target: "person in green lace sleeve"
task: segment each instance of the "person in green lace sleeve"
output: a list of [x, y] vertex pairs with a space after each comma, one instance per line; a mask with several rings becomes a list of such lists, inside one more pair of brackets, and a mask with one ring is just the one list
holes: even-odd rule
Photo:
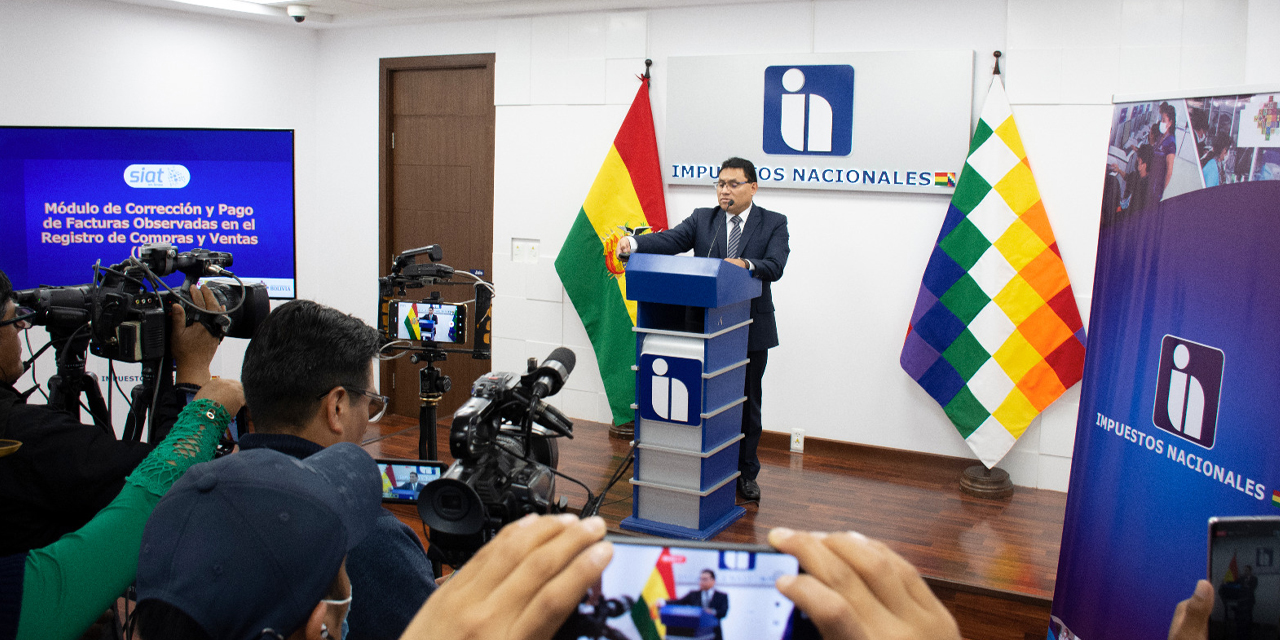
[[0, 558], [0, 640], [36, 638], [53, 640], [78, 638], [134, 581], [144, 526], [156, 504], [174, 482], [191, 466], [212, 459], [220, 436], [244, 402], [242, 386], [234, 380], [215, 379], [203, 385], [193, 402], [185, 407], [169, 435], [129, 474], [119, 495], [82, 528], [67, 535], [52, 544], [26, 553]]

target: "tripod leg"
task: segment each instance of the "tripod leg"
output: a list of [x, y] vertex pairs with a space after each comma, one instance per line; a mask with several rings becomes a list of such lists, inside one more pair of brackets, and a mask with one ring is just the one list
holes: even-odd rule
[[424, 398], [420, 407], [419, 422], [420, 431], [419, 448], [419, 458], [423, 460], [438, 460], [437, 425], [437, 407], [438, 399], [428, 399]]
[[115, 435], [112, 425], [112, 417], [109, 413], [101, 389], [95, 376], [90, 373], [85, 373], [82, 378], [81, 389], [87, 399], [87, 405], [94, 423], [102, 428], [114, 437]]

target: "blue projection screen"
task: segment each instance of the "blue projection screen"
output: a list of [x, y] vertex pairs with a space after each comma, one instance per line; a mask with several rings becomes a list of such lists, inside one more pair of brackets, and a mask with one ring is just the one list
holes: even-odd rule
[[[169, 241], [181, 251], [199, 248], [233, 253], [233, 271], [246, 283], [265, 282], [272, 298], [295, 298], [295, 211], [293, 130], [253, 130], [0, 127], [0, 246], [0, 265], [19, 290], [42, 285], [74, 285], [91, 281], [95, 261], [109, 266], [123, 261], [145, 244]], [[180, 273], [166, 282], [181, 283]]]

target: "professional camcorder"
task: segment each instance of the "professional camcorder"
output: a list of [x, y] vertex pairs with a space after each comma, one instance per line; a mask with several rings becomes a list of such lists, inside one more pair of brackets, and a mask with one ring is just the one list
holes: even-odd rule
[[[95, 423], [109, 431], [111, 417], [95, 378], [86, 372], [86, 350], [109, 360], [142, 364], [140, 382], [130, 394], [130, 412], [122, 439], [138, 441], [150, 410], [154, 409], [161, 389], [172, 385], [172, 357], [169, 351], [170, 311], [173, 304], [183, 305], [189, 323], [201, 322], [215, 337], [250, 338], [270, 310], [268, 292], [264, 284], [245, 285], [226, 268], [234, 261], [230, 253], [196, 249], [181, 253], [170, 243], [144, 244], [136, 257], [107, 268], [96, 263], [93, 283], [73, 286], [42, 286], [15, 292], [18, 306], [33, 310], [28, 321], [46, 327], [51, 342], [32, 356], [28, 366], [48, 347], [54, 347], [58, 373], [49, 380], [48, 406], [79, 416], [81, 394], [87, 395], [87, 407]], [[190, 300], [189, 287], [208, 275], [233, 279], [239, 284], [210, 281], [205, 283], [225, 311], [208, 311], [200, 308]], [[179, 272], [187, 277], [179, 290], [170, 289], [160, 278]], [[154, 442], [164, 435], [152, 431], [151, 437]]]
[[[190, 304], [189, 286], [205, 276], [232, 276], [225, 268], [232, 265], [233, 257], [230, 253], [197, 249], [180, 253], [169, 243], [143, 245], [137, 258], [107, 268], [95, 267], [96, 274], [94, 283], [74, 286], [40, 287], [16, 292], [18, 306], [31, 308], [36, 314], [29, 319], [33, 324], [46, 326], [55, 342], [76, 333], [88, 332], [92, 354], [117, 361], [136, 362], [163, 358], [166, 354], [169, 327], [168, 314], [172, 303], [184, 304], [189, 322], [202, 322], [214, 336], [249, 338], [269, 311], [269, 295], [264, 285], [231, 285], [220, 282], [206, 283], [226, 312], [204, 312]], [[168, 290], [158, 279], [176, 272], [182, 272], [187, 278], [179, 291]], [[149, 280], [156, 290], [144, 290]]]
[[455, 413], [449, 437], [450, 451], [456, 460], [440, 478], [428, 484], [419, 497], [418, 512], [430, 529], [430, 543], [442, 551], [448, 564], [459, 566], [503, 526], [529, 513], [555, 513], [564, 510], [565, 499], [554, 500], [556, 466], [558, 462], [557, 436], [572, 438], [572, 423], [561, 412], [541, 399], [558, 392], [573, 369], [576, 359], [571, 349], [557, 348], [539, 367], [532, 358], [527, 373], [492, 372], [478, 378], [472, 386], [471, 398]]

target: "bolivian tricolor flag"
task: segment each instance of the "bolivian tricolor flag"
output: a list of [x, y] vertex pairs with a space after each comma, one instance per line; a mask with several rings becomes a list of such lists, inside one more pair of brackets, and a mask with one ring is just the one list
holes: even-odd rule
[[411, 336], [415, 340], [421, 340], [421, 331], [416, 306], [416, 304], [412, 304], [410, 311], [405, 317], [403, 323], [405, 326], [407, 334]]
[[631, 617], [643, 640], [660, 640], [666, 636], [665, 627], [660, 620], [657, 603], [675, 598], [675, 584], [671, 565], [672, 561], [669, 548], [664, 547], [652, 572], [638, 600], [632, 605]]
[[626, 286], [624, 265], [614, 259], [614, 250], [626, 228], [649, 227], [656, 231], [666, 229], [667, 222], [655, 133], [649, 99], [649, 79], [641, 77], [641, 86], [555, 262], [556, 270], [591, 340], [615, 423], [621, 424], [634, 419], [630, 407], [635, 395], [635, 339], [632, 330], [636, 321], [636, 304], [625, 297]]

